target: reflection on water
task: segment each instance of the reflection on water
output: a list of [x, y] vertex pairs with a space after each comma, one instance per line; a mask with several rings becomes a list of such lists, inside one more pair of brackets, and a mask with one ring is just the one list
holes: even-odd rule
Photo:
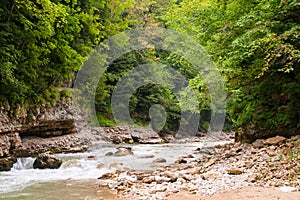
[[114, 195], [104, 188], [100, 188], [96, 181], [91, 180], [85, 181], [63, 180], [65, 181], [46, 182], [38, 183], [30, 186], [22, 190], [1, 194], [0, 199], [11, 200], [70, 200], [110, 200], [114, 199]]

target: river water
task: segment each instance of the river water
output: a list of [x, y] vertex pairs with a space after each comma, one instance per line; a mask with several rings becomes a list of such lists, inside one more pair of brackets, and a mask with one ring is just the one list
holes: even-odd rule
[[[0, 172], [0, 199], [10, 200], [14, 199], [31, 200], [36, 200], [41, 199], [45, 200], [68, 199], [72, 200], [81, 199], [113, 199], [113, 195], [106, 189], [98, 187], [97, 180], [102, 174], [124, 168], [141, 171], [148, 170], [154, 170], [159, 167], [166, 165], [170, 165], [176, 161], [179, 156], [188, 154], [194, 152], [196, 148], [201, 148], [204, 143], [169, 143], [167, 144], [159, 144], [151, 145], [147, 144], [129, 145], [125, 145], [132, 147], [134, 155], [118, 157], [116, 156], [105, 156], [109, 152], [115, 153], [118, 146], [105, 144], [92, 148], [88, 151], [83, 153], [63, 154], [56, 154], [56, 157], [61, 158], [63, 162], [62, 166], [58, 169], [32, 169], [34, 158], [19, 158], [10, 171], [4, 172]], [[166, 159], [167, 163], [153, 163], [152, 161], [157, 158], [162, 158]], [[216, 145], [216, 143], [205, 143], [206, 148], [207, 147]], [[197, 153], [195, 159], [201, 155]], [[225, 142], [218, 142], [218, 144]]]

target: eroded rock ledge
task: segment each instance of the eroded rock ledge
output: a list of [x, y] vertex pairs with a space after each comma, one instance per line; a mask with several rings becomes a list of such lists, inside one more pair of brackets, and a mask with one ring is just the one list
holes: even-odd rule
[[0, 171], [9, 170], [16, 161], [17, 157], [31, 156], [48, 151], [57, 153], [58, 152], [73, 152], [82, 151], [86, 149], [79, 137], [76, 134], [76, 128], [74, 118], [74, 114], [69, 102], [58, 101], [54, 106], [50, 107], [43, 106], [29, 109], [21, 108], [17, 109], [17, 114], [12, 114], [13, 112], [8, 108], [0, 107], [0, 114]]

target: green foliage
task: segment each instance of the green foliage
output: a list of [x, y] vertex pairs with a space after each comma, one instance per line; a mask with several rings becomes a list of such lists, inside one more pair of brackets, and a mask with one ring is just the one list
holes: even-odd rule
[[173, 8], [165, 17], [166, 23], [169, 27], [182, 32], [194, 35], [195, 39], [206, 48], [218, 65], [220, 71], [225, 76], [227, 81], [229, 108], [230, 114], [237, 127], [255, 127], [255, 129], [278, 129], [294, 127], [300, 128], [300, 116], [299, 101], [300, 97], [299, 44], [300, 31], [299, 26], [300, 16], [299, 12], [300, 6], [299, 2], [295, 0], [272, 0], [254, 1], [236, 0], [226, 1], [208, 0], [204, 1], [196, 0], [190, 1], [182, 1], [178, 6]]
[[[139, 27], [167, 27], [192, 36], [212, 57], [226, 81], [228, 97], [228, 114], [239, 131], [249, 128], [257, 130], [298, 130], [300, 126], [300, 49], [300, 12], [300, 4], [298, 0], [228, 0], [184, 0], [180, 1], [166, 0], [149, 1], [117, 0], [112, 1], [104, 0], [15, 0], [13, 1], [1, 1], [0, 14], [0, 65], [0, 106], [15, 108], [17, 114], [19, 105], [27, 106], [31, 104], [49, 104], [59, 97], [65, 99], [70, 97], [70, 92], [59, 87], [70, 86], [75, 75], [91, 51], [105, 39], [121, 31]], [[98, 84], [96, 99], [97, 116], [101, 126], [109, 126], [114, 125], [110, 102], [111, 95], [118, 81], [137, 65], [161, 63], [174, 69], [182, 74], [189, 82], [190, 87], [176, 96], [166, 81], [159, 84], [150, 84], [140, 87], [131, 97], [130, 112], [136, 122], [142, 124], [150, 121], [149, 110], [155, 104], [161, 104], [167, 113], [166, 129], [176, 130], [181, 112], [202, 113], [202, 118], [209, 118], [211, 101], [203, 74], [195, 70], [191, 64], [177, 54], [150, 48], [146, 50], [131, 52], [112, 62]], [[196, 95], [200, 103], [199, 108], [190, 103], [191, 91], [196, 91]], [[171, 74], [165, 73], [157, 73], [157, 78], [162, 81]], [[208, 126], [207, 120], [201, 124], [204, 128]]]
[[[127, 20], [120, 15], [120, 11], [111, 10], [113, 5], [109, 1], [103, 0], [77, 0], [73, 1], [53, 0], [39, 0], [35, 1], [25, 0], [16, 0], [12, 1], [1, 1], [0, 14], [0, 61], [1, 65], [0, 76], [0, 99], [3, 104], [7, 103], [13, 107], [26, 104], [42, 104], [43, 102], [50, 101], [57, 97], [58, 91], [56, 87], [71, 83], [75, 73], [80, 69], [89, 52], [105, 38], [127, 27]], [[112, 11], [117, 15], [112, 17]]]

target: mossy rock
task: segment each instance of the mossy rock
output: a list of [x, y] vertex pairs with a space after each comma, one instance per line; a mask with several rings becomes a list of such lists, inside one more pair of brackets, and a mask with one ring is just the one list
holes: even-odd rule
[[0, 171], [7, 171], [11, 170], [11, 167], [12, 169], [14, 163], [16, 162], [16, 158], [2, 158], [4, 159], [0, 159]]
[[59, 168], [62, 164], [62, 160], [54, 157], [53, 155], [47, 154], [40, 154], [36, 159], [33, 164], [33, 168], [36, 169], [55, 169]]

